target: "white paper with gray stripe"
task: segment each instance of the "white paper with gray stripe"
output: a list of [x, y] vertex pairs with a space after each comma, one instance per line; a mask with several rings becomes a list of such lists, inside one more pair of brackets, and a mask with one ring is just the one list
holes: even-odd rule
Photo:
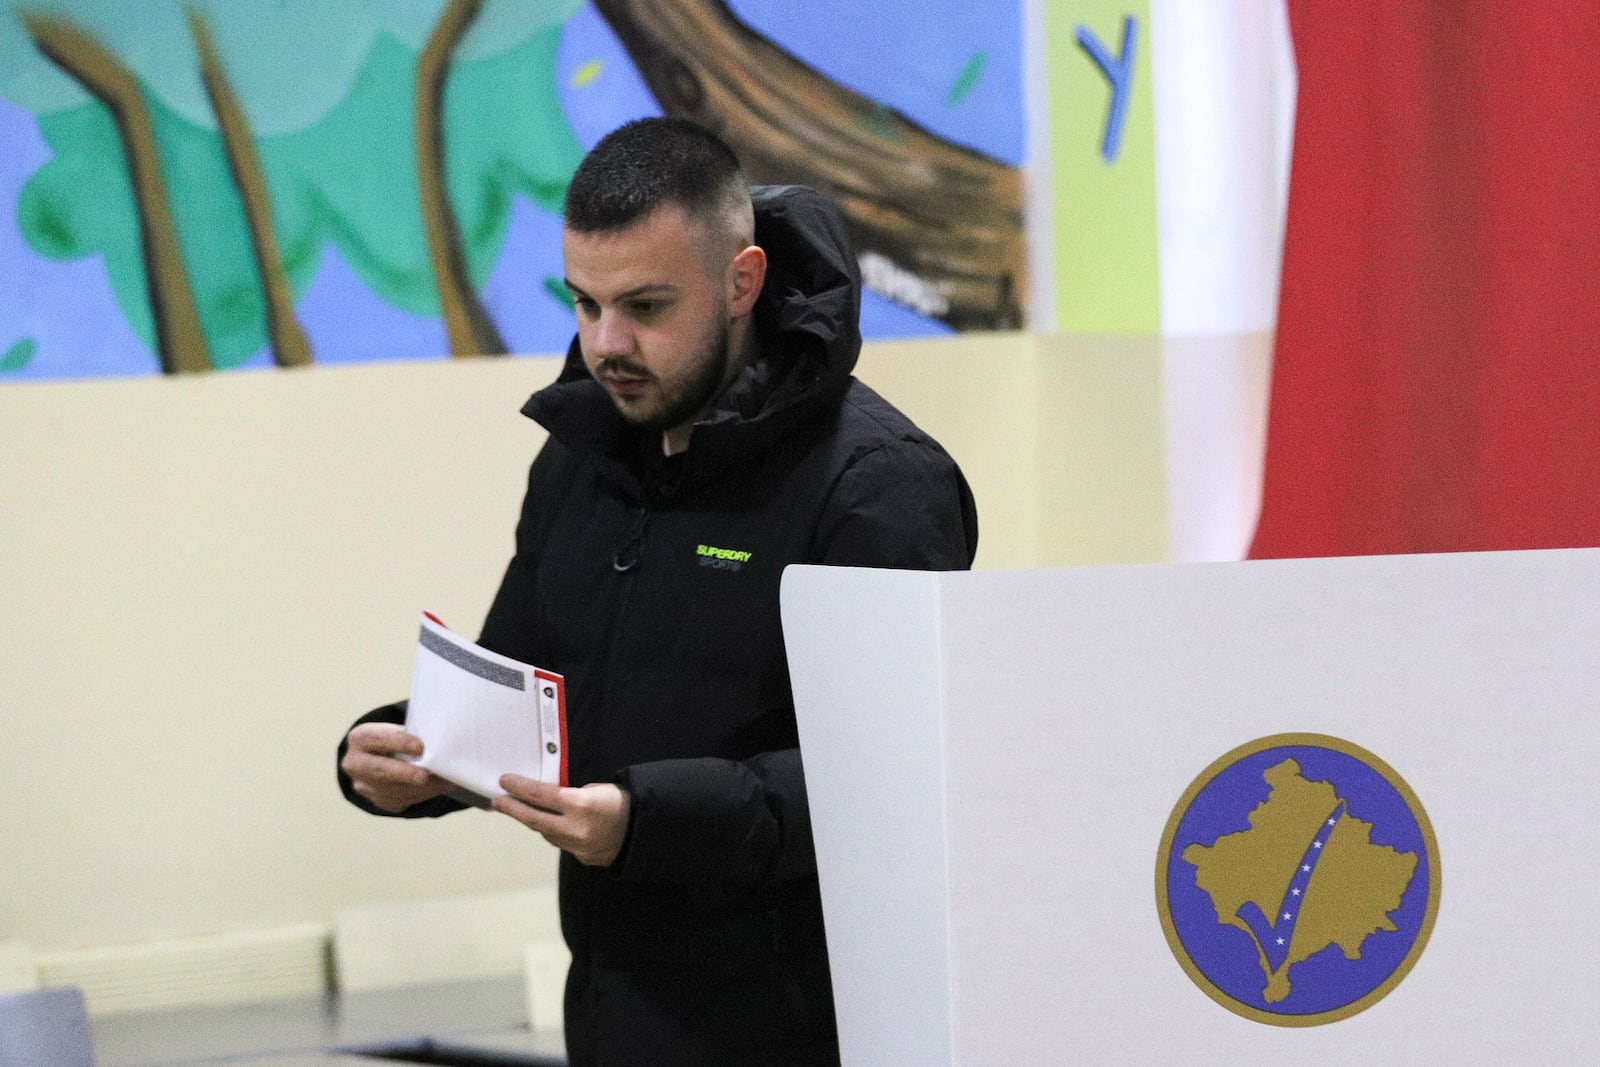
[[498, 783], [502, 774], [511, 773], [560, 784], [565, 763], [563, 711], [565, 704], [561, 677], [485, 649], [449, 630], [427, 613], [421, 619], [406, 728], [423, 741], [424, 753], [415, 762], [456, 785], [484, 798], [505, 795]]

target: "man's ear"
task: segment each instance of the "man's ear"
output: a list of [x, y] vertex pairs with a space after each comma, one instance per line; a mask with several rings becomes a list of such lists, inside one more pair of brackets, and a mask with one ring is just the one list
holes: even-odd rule
[[767, 263], [764, 250], [757, 245], [748, 245], [732, 258], [728, 273], [730, 315], [736, 319], [750, 314], [763, 287]]

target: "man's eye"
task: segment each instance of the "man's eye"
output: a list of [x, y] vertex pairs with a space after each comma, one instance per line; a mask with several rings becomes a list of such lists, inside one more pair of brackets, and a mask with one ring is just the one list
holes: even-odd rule
[[647, 317], [658, 313], [662, 306], [658, 301], [634, 301], [629, 305], [632, 313], [639, 317]]
[[579, 312], [587, 316], [591, 316], [596, 312], [597, 308], [593, 300], [583, 297], [578, 297], [574, 299], [574, 306]]

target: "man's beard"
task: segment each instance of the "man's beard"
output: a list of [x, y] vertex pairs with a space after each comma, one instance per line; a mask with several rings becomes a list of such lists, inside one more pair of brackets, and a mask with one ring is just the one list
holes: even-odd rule
[[[630, 424], [647, 431], [666, 432], [694, 420], [723, 389], [730, 359], [730, 339], [728, 325], [724, 322], [719, 327], [716, 335], [702, 349], [694, 363], [694, 373], [676, 398], [664, 398], [665, 406], [655, 413], [642, 416], [632, 416], [622, 404], [617, 404], [619, 412]], [[625, 360], [603, 360], [596, 369], [597, 375], [614, 368], [626, 374], [645, 375], [644, 369]], [[659, 385], [659, 378], [649, 375]]]

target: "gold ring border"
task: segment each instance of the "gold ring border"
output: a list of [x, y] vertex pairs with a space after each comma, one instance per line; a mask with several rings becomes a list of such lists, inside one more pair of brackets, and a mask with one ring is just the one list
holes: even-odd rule
[[[1436, 837], [1425, 809], [1407, 782], [1388, 763], [1362, 747], [1330, 735], [1300, 732], [1271, 735], [1237, 746], [1210, 764], [1188, 787], [1175, 806], [1162, 835], [1155, 872], [1158, 913], [1169, 948], [1193, 983], [1213, 1000], [1238, 1015], [1263, 1024], [1290, 1027], [1307, 1027], [1335, 1022], [1357, 1014], [1381, 1000], [1403, 980], [1420, 957], [1432, 933], [1441, 898], [1441, 866]], [[1430, 886], [1427, 905], [1418, 933], [1406, 956], [1384, 982], [1350, 1004], [1329, 1011], [1305, 1015], [1287, 1015], [1264, 1011], [1239, 1001], [1212, 983], [1192, 960], [1177, 933], [1170, 910], [1166, 878], [1172, 845], [1180, 822], [1199, 793], [1224, 770], [1248, 756], [1268, 749], [1293, 745], [1328, 748], [1361, 761], [1384, 777], [1398, 792], [1415, 818], [1427, 851]]]

